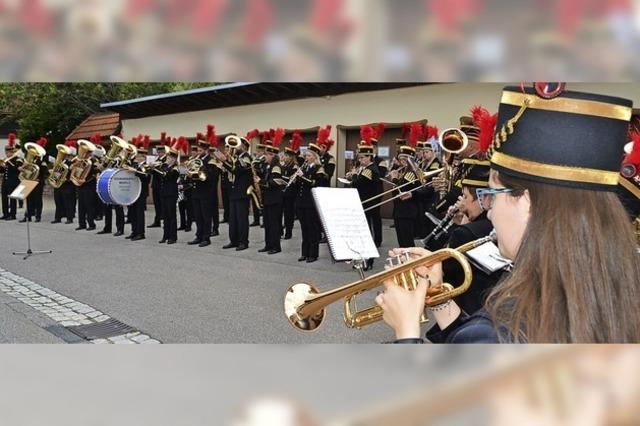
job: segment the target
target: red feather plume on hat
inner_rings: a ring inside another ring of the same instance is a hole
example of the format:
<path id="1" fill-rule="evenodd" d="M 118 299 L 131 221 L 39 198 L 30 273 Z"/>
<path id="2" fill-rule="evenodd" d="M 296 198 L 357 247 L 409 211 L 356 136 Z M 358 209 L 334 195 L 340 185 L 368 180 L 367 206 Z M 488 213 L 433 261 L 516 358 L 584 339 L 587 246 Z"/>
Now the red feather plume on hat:
<path id="1" fill-rule="evenodd" d="M 279 148 L 285 134 L 285 130 L 282 128 L 276 128 L 274 132 L 272 139 L 273 145 L 274 147 Z"/>
<path id="2" fill-rule="evenodd" d="M 435 138 L 436 139 L 438 138 L 439 132 L 438 128 L 435 126 L 428 125 L 425 127 L 424 134 L 426 135 L 425 137 L 427 141 Z"/>
<path id="3" fill-rule="evenodd" d="M 158 142 L 162 145 L 166 145 L 167 133 L 168 132 L 162 131 L 160 135 L 160 142 Z"/>
<path id="4" fill-rule="evenodd" d="M 319 145 L 327 144 L 326 143 L 330 135 L 331 130 L 332 126 L 331 125 L 327 125 L 323 128 L 319 128 L 317 135 L 316 142 Z"/>
<path id="5" fill-rule="evenodd" d="M 196 135 L 196 141 L 202 140 L 206 140 L 203 133 L 201 132 L 197 132 Z"/>
<path id="6" fill-rule="evenodd" d="M 324 144 L 327 150 L 330 150 L 333 145 L 334 145 L 335 141 L 332 139 L 327 139 Z"/>
<path id="7" fill-rule="evenodd" d="M 151 138 L 150 135 L 145 135 L 142 141 L 141 146 L 146 150 L 148 150 L 151 142 Z"/>
<path id="8" fill-rule="evenodd" d="M 376 137 L 376 132 L 371 125 L 363 125 L 365 126 L 361 126 L 360 131 L 361 140 L 367 145 L 371 145 L 372 144 L 371 140 Z"/>
<path id="9" fill-rule="evenodd" d="M 92 137 L 91 135 L 90 142 L 97 146 L 101 146 L 103 144 L 101 143 L 102 137 L 100 133 L 95 133 Z"/>
<path id="10" fill-rule="evenodd" d="M 260 135 L 260 131 L 258 129 L 254 129 L 248 132 L 247 133 L 245 137 L 248 141 L 250 141 L 259 135 Z"/>
<path id="11" fill-rule="evenodd" d="M 48 143 L 48 139 L 45 137 L 40 137 L 37 142 L 37 144 L 44 148 L 45 148 Z"/>
<path id="12" fill-rule="evenodd" d="M 479 149 L 481 153 L 486 153 L 491 145 L 495 133 L 495 129 L 497 122 L 498 114 L 490 114 L 488 110 L 480 106 L 475 106 L 471 109 L 471 113 L 474 124 L 480 129 L 479 136 Z"/>
<path id="13" fill-rule="evenodd" d="M 292 135 L 291 138 L 290 142 L 289 147 L 292 151 L 298 151 L 303 141 L 303 139 L 299 130 L 295 130 Z"/>
<path id="14" fill-rule="evenodd" d="M 416 146 L 418 141 L 422 139 L 423 133 L 423 129 L 421 124 L 419 123 L 414 123 L 410 125 L 409 140 L 409 144 L 412 148 Z"/>
<path id="15" fill-rule="evenodd" d="M 626 155 L 623 162 L 622 173 L 626 178 L 631 178 L 637 175 L 640 171 L 640 133 L 633 131 L 630 133 L 630 137 L 633 143 L 632 149 L 630 153 Z"/>
<path id="16" fill-rule="evenodd" d="M 271 139 L 270 138 L 271 136 L 270 131 L 267 130 L 263 131 L 261 135 L 261 139 L 260 143 L 264 145 L 266 141 Z M 247 140 L 249 140 L 248 138 Z"/>
<path id="17" fill-rule="evenodd" d="M 9 133 L 8 136 L 8 146 L 10 147 L 14 147 L 16 142 L 16 139 L 17 137 L 15 133 Z"/>
<path id="18" fill-rule="evenodd" d="M 64 145 L 68 147 L 74 147 L 74 149 L 77 145 L 75 140 L 69 139 L 67 140 L 65 140 Z"/>
<path id="19" fill-rule="evenodd" d="M 410 124 L 407 123 L 403 123 L 401 130 L 401 139 L 406 139 L 410 128 Z"/>
<path id="20" fill-rule="evenodd" d="M 211 124 L 208 124 L 206 133 L 207 139 L 214 133 L 215 133 L 215 126 Z"/>
<path id="21" fill-rule="evenodd" d="M 380 140 L 382 137 L 384 133 L 385 129 L 385 124 L 381 122 L 379 122 L 376 127 L 375 131 L 375 135 L 374 138 L 378 140 Z"/>
<path id="22" fill-rule="evenodd" d="M 207 140 L 207 141 L 211 147 L 217 148 L 219 145 L 219 139 L 215 131 L 215 129 L 213 129 L 211 133 L 211 134 L 208 135 Z"/>

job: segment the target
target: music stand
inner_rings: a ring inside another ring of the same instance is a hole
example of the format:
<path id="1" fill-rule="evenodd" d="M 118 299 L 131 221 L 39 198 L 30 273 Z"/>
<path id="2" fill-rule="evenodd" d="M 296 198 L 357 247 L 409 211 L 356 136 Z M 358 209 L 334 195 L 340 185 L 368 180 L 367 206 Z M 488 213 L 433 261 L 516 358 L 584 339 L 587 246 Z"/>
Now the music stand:
<path id="1" fill-rule="evenodd" d="M 25 201 L 25 209 L 28 209 L 28 200 L 25 200 L 31 192 L 36 188 L 39 183 L 38 181 L 23 180 L 9 196 L 9 198 Z M 53 250 L 34 251 L 31 249 L 29 219 L 26 221 L 27 229 L 27 251 L 23 252 L 13 252 L 12 255 L 24 255 L 23 260 L 25 260 L 31 256 L 42 254 L 51 254 Z"/>

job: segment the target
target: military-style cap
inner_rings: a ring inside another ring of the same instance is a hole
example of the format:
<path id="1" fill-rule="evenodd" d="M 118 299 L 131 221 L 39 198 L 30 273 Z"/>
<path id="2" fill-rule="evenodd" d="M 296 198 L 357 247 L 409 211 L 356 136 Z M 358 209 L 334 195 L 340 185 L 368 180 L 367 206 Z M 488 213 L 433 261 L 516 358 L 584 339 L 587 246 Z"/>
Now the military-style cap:
<path id="1" fill-rule="evenodd" d="M 507 87 L 503 89 L 495 134 L 488 152 L 492 167 L 501 173 L 519 178 L 551 184 L 596 190 L 615 191 L 618 185 L 623 148 L 627 140 L 627 132 L 632 110 L 632 101 L 612 96 L 564 90 L 564 85 L 543 85 L 537 84 L 533 87 Z"/>

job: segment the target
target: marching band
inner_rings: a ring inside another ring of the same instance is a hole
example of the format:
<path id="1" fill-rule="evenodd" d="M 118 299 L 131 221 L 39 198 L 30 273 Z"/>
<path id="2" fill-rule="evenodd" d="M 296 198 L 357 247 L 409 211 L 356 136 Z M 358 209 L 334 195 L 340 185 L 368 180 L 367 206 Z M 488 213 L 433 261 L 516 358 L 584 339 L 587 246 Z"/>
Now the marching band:
<path id="1" fill-rule="evenodd" d="M 497 115 L 475 105 L 460 121 L 459 126 L 441 131 L 423 121 L 404 124 L 396 155 L 388 161 L 377 152 L 385 129 L 384 123 L 361 125 L 356 163 L 339 182 L 357 190 L 376 247 L 383 244 L 381 205 L 393 202 L 393 224 L 397 241 L 391 253 L 398 266 L 416 263 L 409 274 L 403 269 L 401 280 L 388 270 L 378 278 L 385 291 L 377 296 L 375 312 L 350 314 L 356 326 L 382 320 L 394 329 L 399 342 L 422 342 L 420 327 L 427 306 L 437 320 L 426 336 L 432 342 L 482 342 L 505 341 L 555 342 L 639 341 L 638 326 L 626 327 L 617 311 L 640 318 L 640 309 L 636 305 L 640 275 L 637 255 L 640 208 L 640 136 L 628 131 L 631 109 L 626 100 L 576 92 L 561 92 L 554 102 L 534 88 L 505 88 Z M 155 217 L 149 228 L 163 226 L 161 243 L 176 244 L 179 231 L 190 231 L 194 221 L 197 233 L 187 244 L 205 248 L 219 232 L 219 196 L 229 229 L 228 242 L 221 248 L 239 251 L 249 249 L 249 228 L 263 218 L 264 246 L 256 251 L 271 255 L 281 253 L 281 239 L 291 239 L 296 218 L 301 224 L 301 252 L 298 261 L 310 263 L 318 260 L 323 231 L 311 191 L 316 187 L 329 186 L 336 171 L 336 160 L 331 154 L 330 126 L 321 127 L 302 155 L 299 148 L 305 142 L 299 130 L 291 133 L 285 144 L 285 129 L 253 130 L 243 136 L 228 134 L 222 147 L 213 125 L 208 125 L 206 134 L 197 133 L 193 146 L 186 137 L 172 138 L 162 131 L 153 162 L 147 161 L 152 138 L 140 134 L 129 142 L 113 135 L 108 142 L 98 134 L 88 140 L 68 141 L 56 147 L 58 154 L 49 169 L 45 162 L 46 138 L 25 145 L 23 156 L 11 134 L 0 167 L 3 173 L 2 196 L 2 220 L 16 219 L 16 201 L 8 197 L 22 179 L 39 181 L 38 189 L 29 196 L 24 220 L 41 221 L 44 181 L 54 187 L 55 223 L 73 223 L 77 201 L 78 229 L 94 230 L 97 212 L 104 209 L 104 227 L 98 234 L 112 234 L 112 217 L 115 211 L 115 236 L 123 236 L 126 222 L 131 224 L 130 240 L 144 240 L 146 201 L 150 185 Z M 462 254 L 480 242 L 494 240 L 509 266 L 492 272 L 465 262 Z M 335 294 L 318 294 L 291 307 L 290 322 L 302 330 L 323 319 L 325 309 L 309 307 L 336 301 Z M 120 170 L 140 182 L 136 196 L 124 203 L 101 195 L 101 187 L 108 187 L 107 170 Z M 363 270 L 372 269 L 373 259 L 366 259 Z M 460 292 L 448 284 L 464 282 Z M 354 294 L 363 290 L 359 283 L 353 283 Z M 251 155 L 251 144 L 260 138 L 257 148 Z M 349 286 L 339 289 L 349 298 Z M 636 232 L 629 232 L 629 216 Z M 248 223 L 251 205 L 254 223 Z M 599 155 L 584 155 L 588 148 Z"/>

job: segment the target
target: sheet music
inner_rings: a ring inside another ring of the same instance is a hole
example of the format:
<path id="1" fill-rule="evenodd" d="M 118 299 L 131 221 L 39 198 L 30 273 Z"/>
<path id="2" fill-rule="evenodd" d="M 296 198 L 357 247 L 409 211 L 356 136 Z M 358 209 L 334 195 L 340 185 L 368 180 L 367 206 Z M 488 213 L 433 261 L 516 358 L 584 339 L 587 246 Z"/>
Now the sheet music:
<path id="1" fill-rule="evenodd" d="M 352 188 L 335 188 L 319 187 L 312 190 L 318 212 L 326 233 L 328 242 L 334 259 L 340 261 L 364 258 L 376 258 L 380 256 L 373 240 L 357 190 Z"/>
<path id="2" fill-rule="evenodd" d="M 490 274 L 511 265 L 511 262 L 500 255 L 499 249 L 493 242 L 489 242 L 467 252 L 466 254 L 475 265 L 486 273 Z"/>

